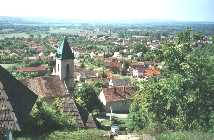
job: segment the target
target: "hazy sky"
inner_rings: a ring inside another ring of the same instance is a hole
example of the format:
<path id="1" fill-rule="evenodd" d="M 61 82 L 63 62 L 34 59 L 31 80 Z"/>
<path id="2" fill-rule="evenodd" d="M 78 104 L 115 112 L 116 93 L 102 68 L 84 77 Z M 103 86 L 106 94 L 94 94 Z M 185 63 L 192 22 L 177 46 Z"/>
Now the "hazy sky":
<path id="1" fill-rule="evenodd" d="M 24 16 L 47 17 L 63 18 L 78 19 L 99 19 L 103 20 L 116 19 L 157 19 L 168 20 L 191 21 L 214 21 L 214 0 L 0 0 L 0 16 Z"/>

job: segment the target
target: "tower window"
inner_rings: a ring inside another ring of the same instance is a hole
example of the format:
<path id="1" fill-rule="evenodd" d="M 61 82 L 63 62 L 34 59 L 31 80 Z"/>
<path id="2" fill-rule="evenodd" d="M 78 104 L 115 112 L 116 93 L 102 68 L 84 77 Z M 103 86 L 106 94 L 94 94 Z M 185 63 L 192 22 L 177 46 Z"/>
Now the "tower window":
<path id="1" fill-rule="evenodd" d="M 58 72 L 59 70 L 59 63 L 58 65 Z"/>
<path id="2" fill-rule="evenodd" d="M 68 63 L 66 66 L 66 74 L 68 77 L 70 70 L 69 68 L 70 68 Z"/>

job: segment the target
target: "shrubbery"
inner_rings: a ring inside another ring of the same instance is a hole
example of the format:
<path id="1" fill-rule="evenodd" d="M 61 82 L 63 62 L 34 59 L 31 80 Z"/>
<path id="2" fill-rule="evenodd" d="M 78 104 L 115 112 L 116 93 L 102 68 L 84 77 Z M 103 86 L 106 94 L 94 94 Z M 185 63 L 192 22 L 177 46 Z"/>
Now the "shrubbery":
<path id="1" fill-rule="evenodd" d="M 62 99 L 57 98 L 54 102 L 50 103 L 43 100 L 39 99 L 34 106 L 31 114 L 29 118 L 27 118 L 21 133 L 23 133 L 29 135 L 35 135 L 39 134 L 39 135 L 51 132 L 55 130 L 66 129 L 71 130 L 75 129 L 75 123 L 72 117 L 68 114 L 62 112 Z"/>
<path id="2" fill-rule="evenodd" d="M 133 127 L 142 128 L 150 127 L 152 123 L 153 124 L 157 124 L 155 126 L 170 130 L 192 130 L 209 131 L 213 131 L 214 121 L 213 113 L 214 111 L 214 95 L 213 97 L 214 89 L 214 60 L 213 62 L 214 54 L 214 46 L 207 45 L 207 46 L 200 48 L 193 48 L 191 45 L 190 30 L 187 30 L 187 33 L 179 34 L 178 43 L 180 44 L 169 44 L 164 46 L 160 49 L 162 61 L 164 64 L 161 72 L 161 76 L 149 79 L 138 84 L 138 91 L 132 102 L 132 106 L 130 110 L 129 118 L 132 124 L 129 128 L 133 129 Z M 140 125 L 138 124 L 140 121 Z"/>

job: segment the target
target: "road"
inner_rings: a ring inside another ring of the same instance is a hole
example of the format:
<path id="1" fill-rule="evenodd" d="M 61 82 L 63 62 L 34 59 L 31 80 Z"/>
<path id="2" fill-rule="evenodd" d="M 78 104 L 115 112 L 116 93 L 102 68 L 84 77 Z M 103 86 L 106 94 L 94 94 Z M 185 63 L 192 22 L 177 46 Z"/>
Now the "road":
<path id="1" fill-rule="evenodd" d="M 154 137 L 147 134 L 143 134 L 142 136 L 134 135 L 119 135 L 114 137 L 114 140 L 155 140 L 155 138 Z"/>

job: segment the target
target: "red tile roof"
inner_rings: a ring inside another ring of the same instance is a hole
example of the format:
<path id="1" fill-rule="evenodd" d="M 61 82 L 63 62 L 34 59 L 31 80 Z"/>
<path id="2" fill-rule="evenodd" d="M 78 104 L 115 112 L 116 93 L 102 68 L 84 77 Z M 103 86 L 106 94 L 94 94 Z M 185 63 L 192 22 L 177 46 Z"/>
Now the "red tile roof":
<path id="1" fill-rule="evenodd" d="M 27 67 L 17 68 L 17 71 L 20 72 L 43 72 L 47 71 L 47 67 L 45 66 L 39 65 L 41 66 L 31 67 Z"/>
<path id="2" fill-rule="evenodd" d="M 21 80 L 23 84 L 27 86 L 30 89 L 36 94 L 41 97 L 52 97 L 65 96 L 66 94 L 66 89 L 64 84 L 63 81 L 60 80 L 58 76 L 43 76 L 45 77 L 40 77 L 25 79 Z"/>
<path id="3" fill-rule="evenodd" d="M 146 69 L 145 68 L 144 75 L 144 76 L 149 77 L 153 76 L 160 75 L 160 70 L 156 68 L 153 66 L 150 67 Z"/>
<path id="4" fill-rule="evenodd" d="M 135 92 L 134 91 L 132 87 L 115 87 L 111 88 L 103 88 L 103 93 L 105 97 L 107 103 L 108 102 L 112 102 L 119 101 L 123 100 L 130 99 L 131 95 Z"/>

